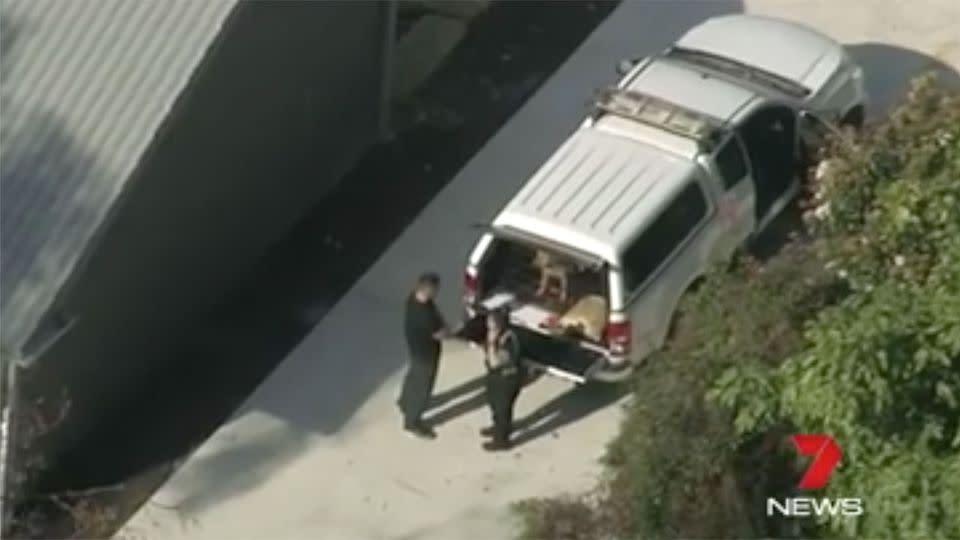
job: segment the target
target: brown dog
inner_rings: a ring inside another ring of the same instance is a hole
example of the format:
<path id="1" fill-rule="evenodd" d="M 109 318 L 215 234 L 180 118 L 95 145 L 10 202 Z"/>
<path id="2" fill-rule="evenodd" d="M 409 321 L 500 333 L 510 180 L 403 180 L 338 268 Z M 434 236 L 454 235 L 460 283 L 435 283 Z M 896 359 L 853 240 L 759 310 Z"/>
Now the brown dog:
<path id="1" fill-rule="evenodd" d="M 568 265 L 556 256 L 545 251 L 538 250 L 532 264 L 540 270 L 540 275 L 539 286 L 536 293 L 537 296 L 544 296 L 548 291 L 551 281 L 556 282 L 559 289 L 558 299 L 562 303 L 567 302 L 568 292 L 568 273 L 570 269 Z"/>

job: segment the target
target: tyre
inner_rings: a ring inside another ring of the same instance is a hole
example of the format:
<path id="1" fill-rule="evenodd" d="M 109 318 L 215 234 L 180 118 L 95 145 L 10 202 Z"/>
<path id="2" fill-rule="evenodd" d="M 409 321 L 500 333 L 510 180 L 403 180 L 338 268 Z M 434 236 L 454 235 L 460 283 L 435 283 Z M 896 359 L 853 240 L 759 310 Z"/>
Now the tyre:
<path id="1" fill-rule="evenodd" d="M 600 383 L 619 383 L 628 380 L 634 373 L 639 366 L 635 362 L 627 361 L 618 366 L 606 366 L 592 374 L 588 380 Z"/>

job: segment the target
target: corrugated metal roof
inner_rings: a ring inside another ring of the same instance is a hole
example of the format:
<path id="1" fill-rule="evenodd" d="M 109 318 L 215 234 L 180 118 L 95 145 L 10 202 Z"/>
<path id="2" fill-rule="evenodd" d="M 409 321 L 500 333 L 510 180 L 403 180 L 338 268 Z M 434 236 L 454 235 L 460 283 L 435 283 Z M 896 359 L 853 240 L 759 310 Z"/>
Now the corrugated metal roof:
<path id="1" fill-rule="evenodd" d="M 534 175 L 513 199 L 495 221 L 496 225 L 513 227 L 572 246 L 613 261 L 622 247 L 692 175 L 694 167 L 692 163 L 661 150 L 627 138 L 590 129 L 581 129 L 568 139 Z"/>
<path id="2" fill-rule="evenodd" d="M 3 0 L 0 6 L 3 45 L 0 162 L 2 181 L 0 224 L 0 288 L 2 292 L 2 342 L 19 350 L 68 278 L 90 240 L 237 2 L 233 0 Z"/>

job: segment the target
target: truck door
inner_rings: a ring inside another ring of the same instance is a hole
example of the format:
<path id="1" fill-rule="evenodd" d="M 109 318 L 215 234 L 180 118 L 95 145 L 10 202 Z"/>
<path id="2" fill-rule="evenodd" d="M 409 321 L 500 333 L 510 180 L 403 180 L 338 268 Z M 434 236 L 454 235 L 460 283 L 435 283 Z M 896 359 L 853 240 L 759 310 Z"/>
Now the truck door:
<path id="1" fill-rule="evenodd" d="M 755 112 L 741 125 L 737 131 L 744 143 L 751 170 L 756 193 L 755 216 L 758 225 L 762 226 L 769 218 L 783 207 L 785 199 L 791 195 L 791 191 L 796 189 L 798 165 L 797 156 L 798 145 L 796 116 L 794 110 L 789 107 L 781 105 L 773 105 L 762 108 Z"/>
<path id="2" fill-rule="evenodd" d="M 754 211 L 756 203 L 756 192 L 746 156 L 739 136 L 734 133 L 719 147 L 713 156 L 713 174 L 719 177 L 719 186 L 717 190 L 718 212 L 720 218 L 717 245 L 713 253 L 715 260 L 726 260 L 748 237 L 754 230 L 756 221 Z"/>
<path id="3" fill-rule="evenodd" d="M 668 331 L 678 301 L 695 279 L 700 276 L 709 265 L 709 260 L 715 239 L 713 227 L 708 226 L 712 205 L 700 181 L 692 180 L 633 241 L 621 255 L 623 286 L 632 326 L 634 347 L 648 350 L 660 347 Z"/>

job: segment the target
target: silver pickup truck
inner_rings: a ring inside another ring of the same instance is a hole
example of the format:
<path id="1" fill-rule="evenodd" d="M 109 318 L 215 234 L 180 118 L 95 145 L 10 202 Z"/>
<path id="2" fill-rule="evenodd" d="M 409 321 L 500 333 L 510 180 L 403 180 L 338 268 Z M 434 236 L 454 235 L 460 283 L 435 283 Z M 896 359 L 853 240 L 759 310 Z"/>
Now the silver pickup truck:
<path id="1" fill-rule="evenodd" d="M 681 296 L 712 264 L 730 258 L 736 249 L 765 228 L 796 196 L 809 151 L 824 126 L 863 123 L 866 99 L 861 72 L 839 43 L 813 30 L 787 21 L 746 15 L 713 18 L 688 31 L 674 45 L 654 56 L 620 64 L 622 80 L 600 91 L 588 116 L 489 224 L 470 255 L 464 275 L 464 299 L 468 317 L 462 336 L 473 341 L 481 338 L 482 312 L 508 304 L 528 361 L 554 374 L 577 382 L 619 380 L 666 341 Z"/>

